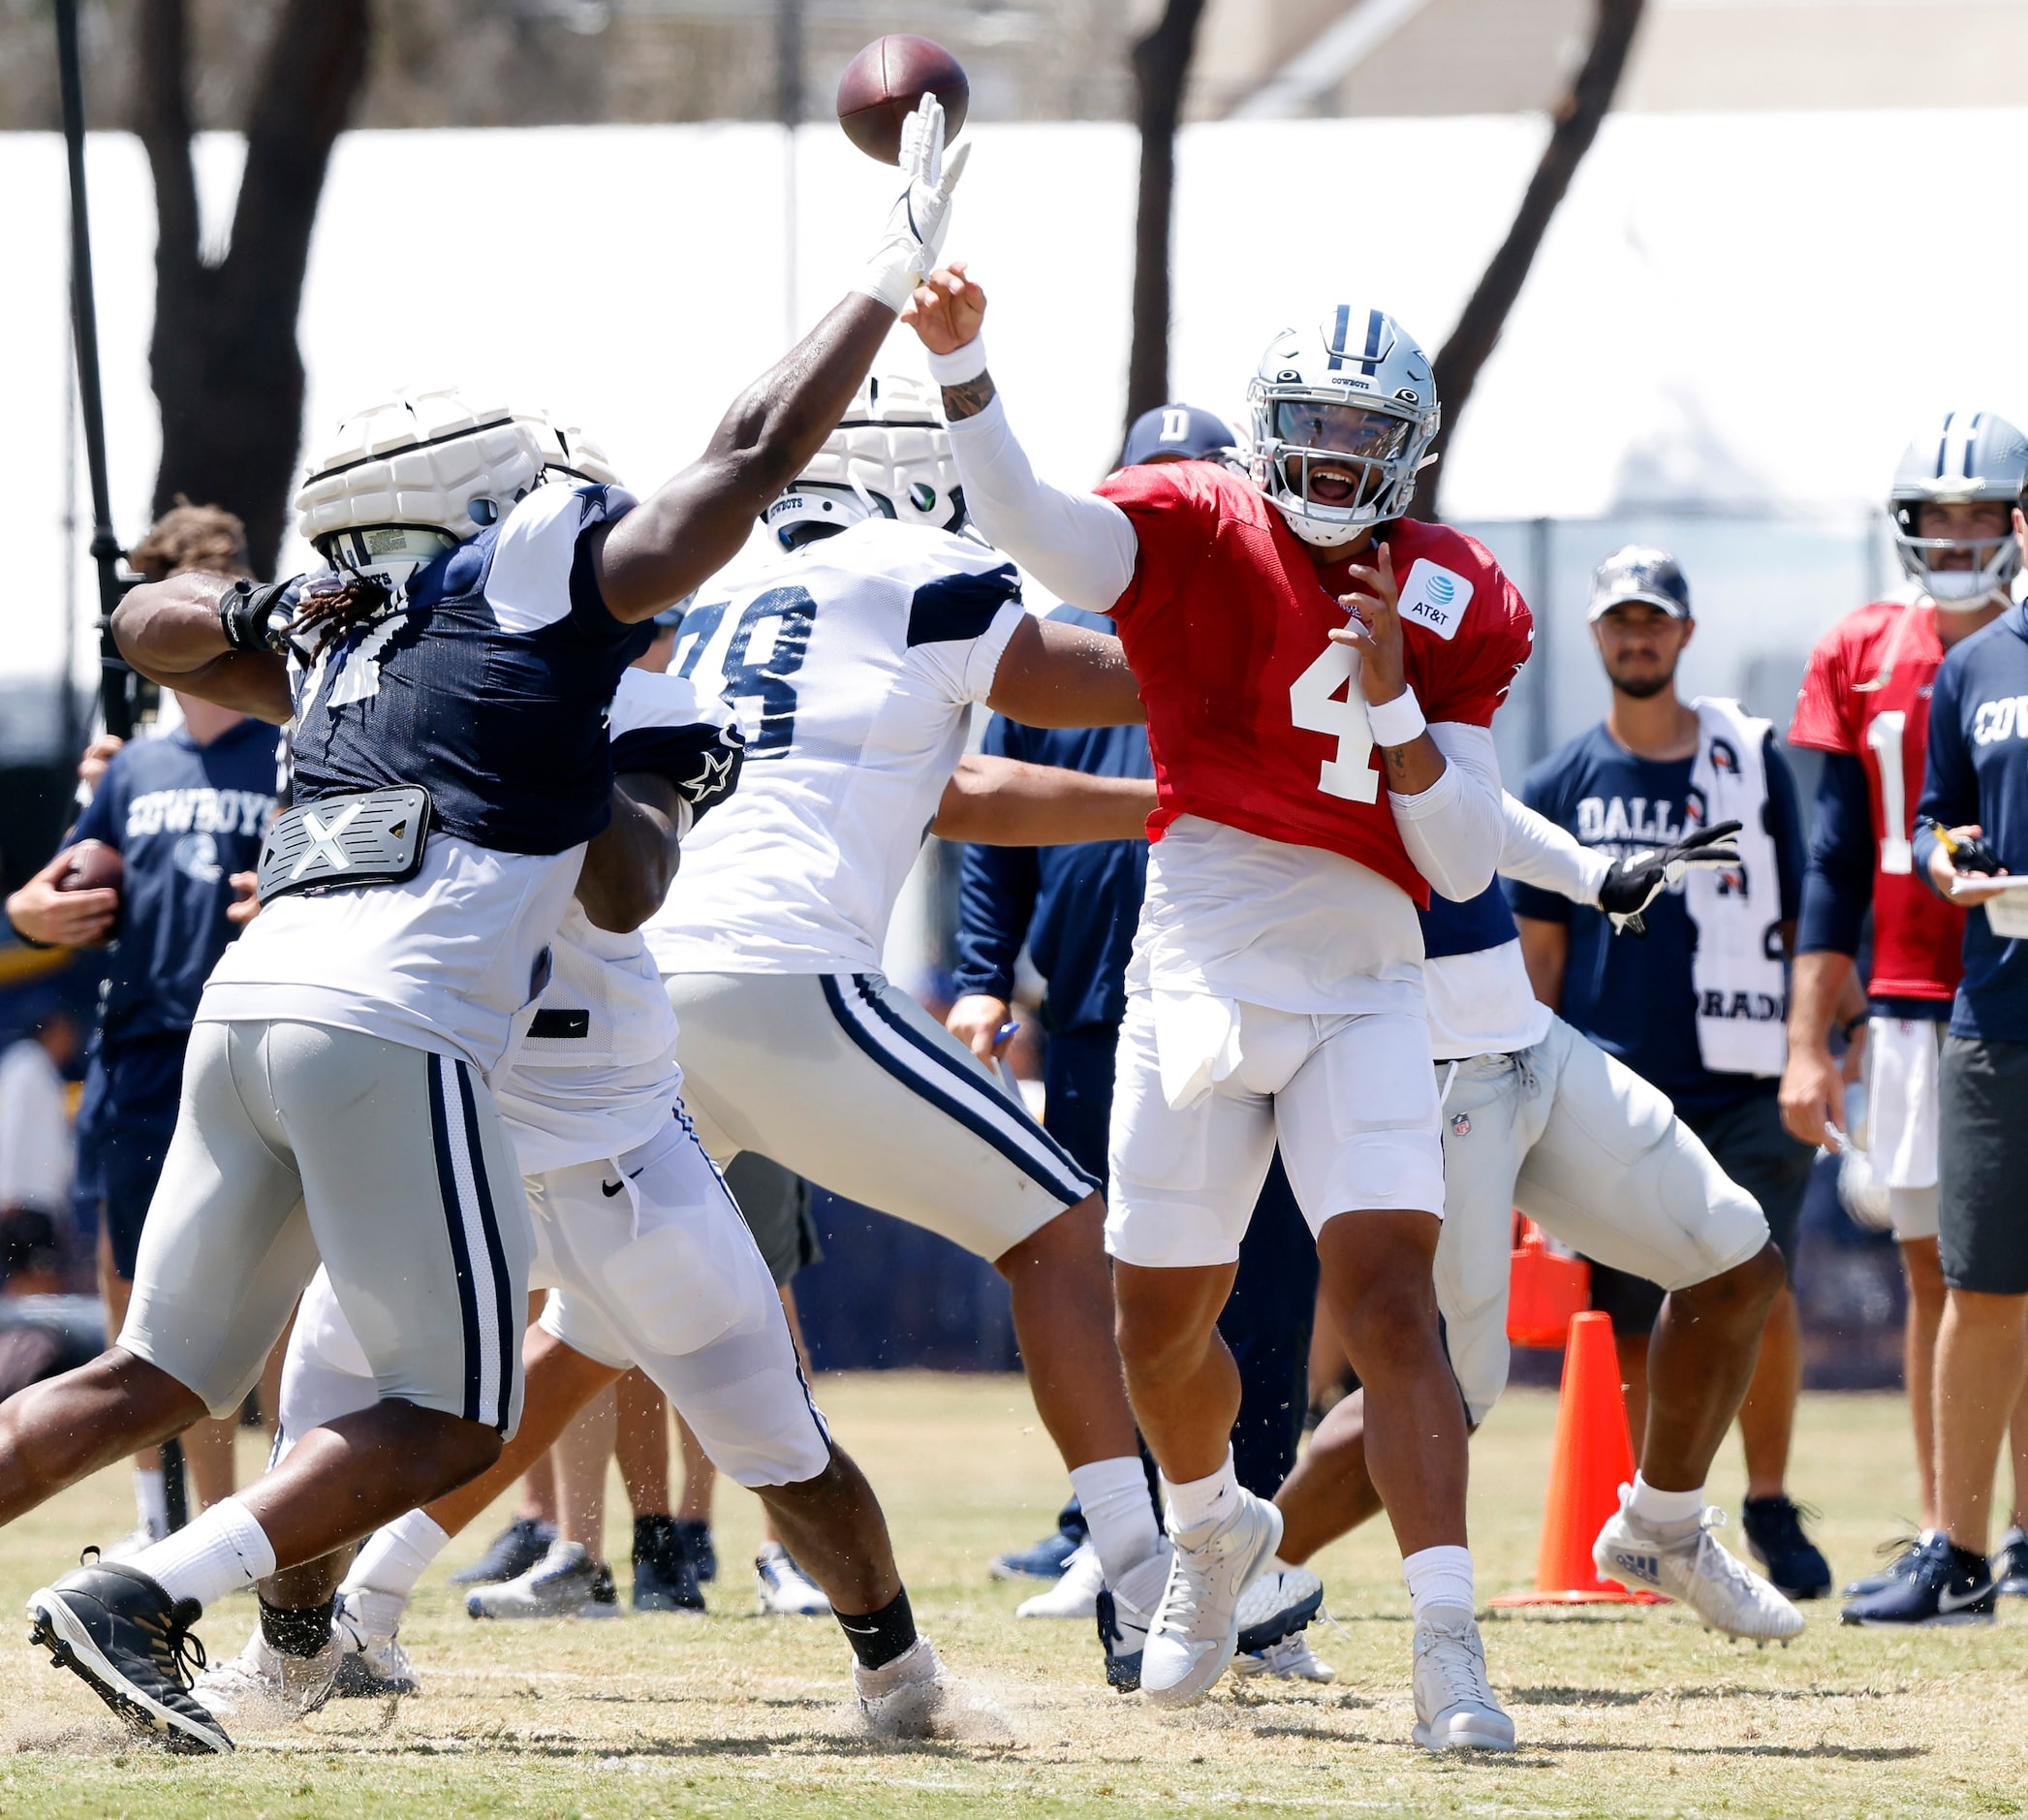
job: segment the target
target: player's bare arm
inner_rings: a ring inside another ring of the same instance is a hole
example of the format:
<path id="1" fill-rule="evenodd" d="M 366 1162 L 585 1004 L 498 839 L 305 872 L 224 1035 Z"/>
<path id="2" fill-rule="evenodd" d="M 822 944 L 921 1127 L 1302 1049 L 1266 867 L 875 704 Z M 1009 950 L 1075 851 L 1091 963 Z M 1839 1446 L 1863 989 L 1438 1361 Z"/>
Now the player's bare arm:
<path id="1" fill-rule="evenodd" d="M 1136 682 L 1118 639 L 1087 629 L 1028 616 L 1016 627 L 998 665 L 987 706 L 1011 719 L 1037 728 L 1074 728 L 1141 724 L 1145 717 Z"/>
<path id="2" fill-rule="evenodd" d="M 611 932 L 632 932 L 661 906 L 679 865 L 680 799 L 672 783 L 651 773 L 627 773 L 616 779 L 611 800 L 612 820 L 588 845 L 575 894 L 593 926 Z"/>
<path id="3" fill-rule="evenodd" d="M 1329 632 L 1331 641 L 1353 646 L 1360 655 L 1359 689 L 1370 709 L 1398 701 L 1407 693 L 1402 629 L 1398 612 L 1399 585 L 1393 572 L 1390 548 L 1384 542 L 1376 547 L 1373 563 L 1351 565 L 1350 573 L 1360 585 L 1339 600 L 1352 615 L 1346 627 Z M 1447 769 L 1445 758 L 1425 727 L 1405 743 L 1388 745 L 1375 729 L 1390 792 L 1416 797 L 1433 786 Z"/>
<path id="4" fill-rule="evenodd" d="M 943 839 L 1007 846 L 1043 846 L 1142 837 L 1147 817 L 1157 805 L 1153 780 L 1104 776 L 984 754 L 965 755 L 945 790 L 931 832 Z"/>
<path id="5" fill-rule="evenodd" d="M 1524 964 L 1535 997 L 1554 1011 L 1559 1009 L 1570 946 L 1568 925 L 1516 914 L 1515 919 Z"/>
<path id="6" fill-rule="evenodd" d="M 951 198 L 971 147 L 944 162 L 944 110 L 927 95 L 904 133 L 901 165 L 907 188 L 894 205 L 864 278 L 805 339 L 741 395 L 725 417 L 704 455 L 605 534 L 593 551 L 594 567 L 608 610 L 625 622 L 644 620 L 692 592 L 738 551 L 759 513 L 804 468 L 842 417 L 917 281 L 933 264 L 947 225 Z"/>
<path id="7" fill-rule="evenodd" d="M 983 1061 L 992 1061 L 1014 1034 L 1009 1028 L 1012 1009 L 1008 1001 L 990 994 L 975 993 L 962 996 L 954 1002 L 946 1020 L 946 1027 Z"/>
<path id="8" fill-rule="evenodd" d="M 1783 1123 L 1796 1140 L 1812 1145 L 1827 1144 L 1826 1126 L 1844 1124 L 1842 1075 L 1829 1048 L 1829 1032 L 1839 1001 L 1856 982 L 1853 957 L 1827 950 L 1796 956 L 1792 969 L 1791 1009 L 1788 1026 L 1789 1052 L 1779 1090 Z"/>
<path id="9" fill-rule="evenodd" d="M 123 657 L 141 675 L 158 683 L 277 724 L 286 723 L 294 715 L 284 658 L 268 651 L 235 648 L 229 638 L 220 608 L 236 584 L 223 577 L 189 572 L 131 589 L 112 613 L 112 631 Z"/>

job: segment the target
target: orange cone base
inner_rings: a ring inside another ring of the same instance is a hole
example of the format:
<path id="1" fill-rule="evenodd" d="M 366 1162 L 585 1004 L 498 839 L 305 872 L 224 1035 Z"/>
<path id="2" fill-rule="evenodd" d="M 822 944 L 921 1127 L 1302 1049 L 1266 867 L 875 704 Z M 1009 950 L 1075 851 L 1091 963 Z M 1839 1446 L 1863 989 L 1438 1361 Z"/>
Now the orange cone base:
<path id="1" fill-rule="evenodd" d="M 1659 1605 L 1672 1602 L 1667 1596 L 1646 1589 L 1631 1590 L 1614 1587 L 1605 1590 L 1526 1591 L 1494 1596 L 1486 1602 L 1490 1608 L 1511 1609 L 1537 1606 L 1561 1606 L 1602 1604 Z"/>

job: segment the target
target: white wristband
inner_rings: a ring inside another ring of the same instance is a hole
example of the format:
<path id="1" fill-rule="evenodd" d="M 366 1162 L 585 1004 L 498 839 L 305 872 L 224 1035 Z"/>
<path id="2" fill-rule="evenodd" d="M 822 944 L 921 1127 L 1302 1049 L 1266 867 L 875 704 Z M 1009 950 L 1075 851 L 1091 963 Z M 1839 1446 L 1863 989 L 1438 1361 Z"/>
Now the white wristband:
<path id="1" fill-rule="evenodd" d="M 928 355 L 928 369 L 932 381 L 940 387 L 956 386 L 976 380 L 987 370 L 983 332 L 950 354 L 942 354 L 932 351 Z"/>
<path id="2" fill-rule="evenodd" d="M 1384 747 L 1399 747 L 1411 743 L 1425 731 L 1427 723 L 1412 687 L 1407 687 L 1400 696 L 1381 704 L 1368 704 L 1366 712 L 1371 734 L 1376 743 Z"/>

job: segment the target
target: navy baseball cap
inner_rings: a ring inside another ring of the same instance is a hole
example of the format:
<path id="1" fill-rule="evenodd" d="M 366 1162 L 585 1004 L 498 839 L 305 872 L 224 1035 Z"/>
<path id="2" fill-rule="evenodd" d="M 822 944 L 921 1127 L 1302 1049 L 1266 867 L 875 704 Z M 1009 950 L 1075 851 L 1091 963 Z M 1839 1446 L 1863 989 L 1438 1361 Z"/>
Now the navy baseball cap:
<path id="1" fill-rule="evenodd" d="M 1231 425 L 1211 411 L 1180 404 L 1170 404 L 1145 411 L 1134 423 L 1127 435 L 1119 465 L 1124 467 L 1161 459 L 1212 459 L 1237 440 Z"/>
<path id="2" fill-rule="evenodd" d="M 1686 619 L 1693 617 L 1687 583 L 1673 556 L 1656 548 L 1628 545 L 1606 559 L 1594 573 L 1588 618 L 1593 622 L 1616 606 L 1639 601 L 1657 608 L 1674 617 Z"/>

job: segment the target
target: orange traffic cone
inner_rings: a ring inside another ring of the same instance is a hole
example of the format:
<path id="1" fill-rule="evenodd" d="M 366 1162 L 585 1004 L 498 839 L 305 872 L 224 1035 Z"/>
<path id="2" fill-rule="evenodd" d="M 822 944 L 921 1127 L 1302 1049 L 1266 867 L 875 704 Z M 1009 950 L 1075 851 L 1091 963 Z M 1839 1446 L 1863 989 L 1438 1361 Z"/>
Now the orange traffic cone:
<path id="1" fill-rule="evenodd" d="M 1598 1311 L 1574 1314 L 1569 1326 L 1546 1505 L 1534 1591 L 1497 1596 L 1488 1602 L 1493 1607 L 1600 1603 L 1662 1603 L 1662 1596 L 1645 1590 L 1630 1591 L 1598 1576 L 1590 1553 L 1599 1531 L 1618 1507 L 1618 1488 L 1634 1479 L 1635 1465 L 1609 1315 Z"/>

